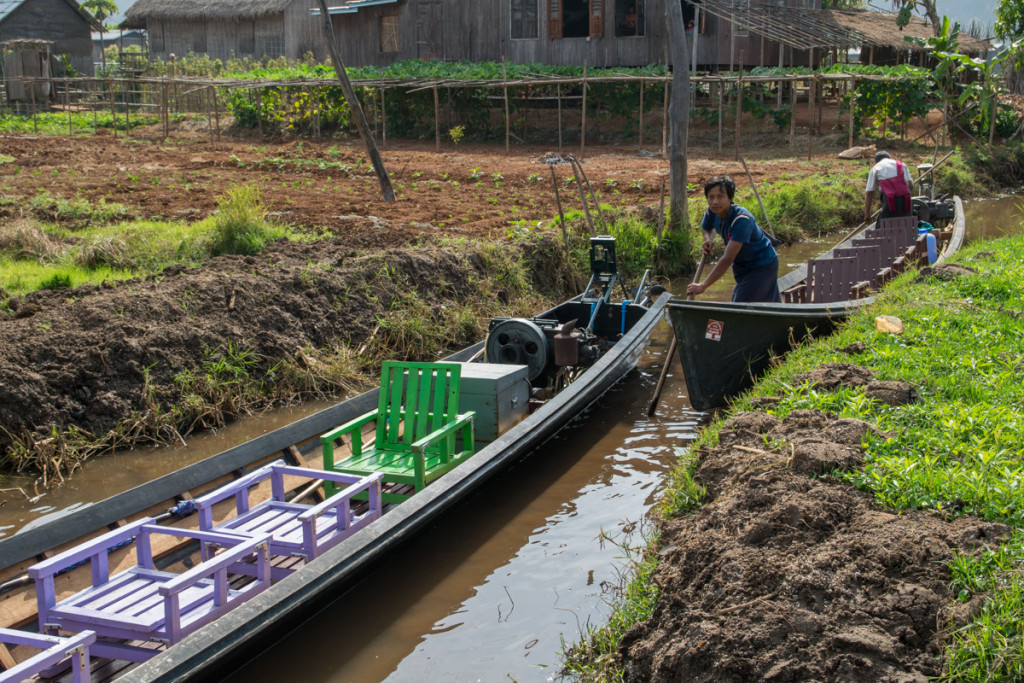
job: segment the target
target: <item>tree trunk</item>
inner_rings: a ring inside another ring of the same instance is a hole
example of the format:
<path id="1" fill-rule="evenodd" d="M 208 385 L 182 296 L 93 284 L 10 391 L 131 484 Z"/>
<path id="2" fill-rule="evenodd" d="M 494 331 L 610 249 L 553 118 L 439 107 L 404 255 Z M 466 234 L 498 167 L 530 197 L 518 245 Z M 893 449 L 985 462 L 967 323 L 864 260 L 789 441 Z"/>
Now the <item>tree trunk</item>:
<path id="1" fill-rule="evenodd" d="M 689 246 L 689 225 L 687 205 L 687 153 L 690 100 L 690 70 L 687 41 L 680 2 L 667 2 L 666 9 L 673 73 L 670 112 L 669 176 L 670 192 L 670 218 L 667 229 L 668 234 L 676 233 L 683 237 L 683 247 Z M 689 253 L 689 249 L 684 249 L 683 253 Z"/>
<path id="2" fill-rule="evenodd" d="M 349 79 L 335 42 L 332 24 L 325 0 L 318 0 L 321 16 L 324 35 L 336 74 L 342 87 L 343 93 L 355 120 L 361 137 L 367 149 L 368 154 L 378 178 L 384 201 L 395 201 L 395 193 L 381 156 L 373 138 L 363 110 Z"/>

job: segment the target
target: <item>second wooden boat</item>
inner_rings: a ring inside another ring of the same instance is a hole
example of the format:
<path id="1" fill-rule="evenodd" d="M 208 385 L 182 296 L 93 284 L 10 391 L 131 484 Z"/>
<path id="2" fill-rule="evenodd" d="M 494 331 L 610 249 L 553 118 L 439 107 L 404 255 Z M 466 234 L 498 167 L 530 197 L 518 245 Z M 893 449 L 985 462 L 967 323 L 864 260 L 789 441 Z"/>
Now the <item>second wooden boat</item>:
<path id="1" fill-rule="evenodd" d="M 773 358 L 782 355 L 803 339 L 830 333 L 854 310 L 874 300 L 866 286 L 858 289 L 865 295 L 854 298 L 847 296 L 835 301 L 814 302 L 808 293 L 826 280 L 824 275 L 816 275 L 806 265 L 779 278 L 779 290 L 790 293 L 790 303 L 745 303 L 673 300 L 669 304 L 669 316 L 678 341 L 678 349 L 691 404 L 696 410 L 710 410 L 725 405 L 729 398 L 748 388 L 770 365 Z M 964 241 L 965 225 L 962 201 L 957 197 L 948 201 L 953 205 L 947 210 L 937 206 L 932 212 L 933 217 L 947 213 L 952 215 L 949 229 L 940 231 L 937 237 L 938 262 L 955 253 Z M 869 240 L 860 240 L 850 237 L 810 262 L 813 267 L 822 261 L 837 261 L 849 258 L 834 256 Z M 846 293 L 856 277 L 842 279 Z M 906 261 L 904 244 L 894 251 Z M 927 248 L 927 235 L 918 250 Z"/>

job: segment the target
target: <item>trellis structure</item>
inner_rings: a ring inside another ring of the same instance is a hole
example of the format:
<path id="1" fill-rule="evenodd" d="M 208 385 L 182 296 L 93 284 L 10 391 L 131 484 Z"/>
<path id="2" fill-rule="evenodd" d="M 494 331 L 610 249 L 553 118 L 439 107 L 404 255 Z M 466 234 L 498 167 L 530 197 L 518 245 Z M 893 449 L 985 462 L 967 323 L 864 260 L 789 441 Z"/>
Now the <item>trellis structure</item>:
<path id="1" fill-rule="evenodd" d="M 190 77 L 130 77 L 122 78 L 47 78 L 51 91 L 48 110 L 68 112 L 69 134 L 73 131 L 72 112 L 108 112 L 126 136 L 139 125 L 161 123 L 164 137 L 172 134 L 171 120 L 180 115 L 204 116 L 211 139 L 220 138 L 227 95 L 243 92 L 256 113 L 255 130 L 260 137 L 273 132 L 262 127 L 272 106 L 295 115 L 293 104 L 265 102 L 265 92 L 287 90 L 305 93 L 302 118 L 311 122 L 309 132 L 318 139 L 324 133 L 319 119 L 326 105 L 324 92 L 338 85 L 327 78 L 276 80 L 205 79 Z M 524 143 L 526 136 L 513 135 L 510 99 L 520 110 L 545 109 L 555 113 L 559 150 L 571 139 L 579 144 L 578 155 L 585 154 L 587 136 L 596 124 L 587 121 L 588 91 L 597 84 L 639 86 L 636 111 L 638 147 L 645 147 L 645 130 L 653 117 L 659 116 L 662 155 L 666 152 L 667 106 L 671 75 L 612 75 L 588 76 L 585 69 L 582 77 L 543 77 L 502 80 L 448 80 L 367 79 L 353 80 L 354 87 L 363 89 L 364 105 L 370 114 L 379 143 L 386 145 L 389 129 L 384 104 L 390 98 L 427 91 L 433 95 L 433 130 L 436 149 L 442 146 L 442 133 L 451 127 L 450 113 L 442 104 L 441 93 L 459 89 L 485 89 L 491 91 L 492 117 L 503 117 L 506 151 L 510 151 L 513 136 Z M 822 105 L 854 90 L 859 80 L 903 80 L 890 77 L 847 73 L 824 74 L 820 73 L 753 75 L 741 71 L 737 73 L 693 76 L 694 106 L 703 103 L 702 111 L 714 112 L 719 153 L 733 146 L 739 156 L 743 131 L 742 105 L 744 93 L 756 87 L 762 100 L 773 92 L 776 109 L 790 109 L 788 138 L 791 152 L 798 148 L 794 111 L 805 102 L 812 125 L 803 127 L 810 155 L 813 151 L 814 137 L 823 133 Z M 849 113 L 831 126 L 832 131 L 841 125 L 848 131 L 848 145 L 854 145 L 854 117 Z M 16 101 L 7 105 L 13 113 L 34 116 L 41 102 L 21 109 Z M 732 116 L 731 141 L 726 140 L 725 119 Z M 651 87 L 662 89 L 661 97 L 651 103 Z M 529 95 L 532 89 L 553 89 L 553 94 Z M 24 78 L 26 88 L 39 83 L 40 79 Z M 519 97 L 510 96 L 510 90 L 524 93 Z"/>

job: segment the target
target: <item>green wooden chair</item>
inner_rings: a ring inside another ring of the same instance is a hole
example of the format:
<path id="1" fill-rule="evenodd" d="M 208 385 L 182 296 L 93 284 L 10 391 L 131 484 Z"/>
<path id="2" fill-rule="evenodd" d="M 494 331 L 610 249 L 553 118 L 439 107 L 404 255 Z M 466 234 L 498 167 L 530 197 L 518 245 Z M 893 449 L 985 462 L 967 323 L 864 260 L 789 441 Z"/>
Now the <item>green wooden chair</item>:
<path id="1" fill-rule="evenodd" d="M 422 363 L 387 361 L 383 364 L 378 408 L 321 436 L 324 470 L 363 476 L 382 472 L 384 483 L 411 484 L 415 493 L 474 454 L 473 412 L 458 414 L 461 365 L 454 363 Z M 351 445 L 351 455 L 335 462 L 335 447 L 339 438 L 346 436 Z M 371 422 L 375 422 L 375 433 L 372 443 L 363 444 L 363 429 Z M 411 496 L 385 491 L 383 502 L 400 502 Z M 331 482 L 325 482 L 328 496 L 334 492 Z M 461 430 L 461 451 L 456 442 Z"/>

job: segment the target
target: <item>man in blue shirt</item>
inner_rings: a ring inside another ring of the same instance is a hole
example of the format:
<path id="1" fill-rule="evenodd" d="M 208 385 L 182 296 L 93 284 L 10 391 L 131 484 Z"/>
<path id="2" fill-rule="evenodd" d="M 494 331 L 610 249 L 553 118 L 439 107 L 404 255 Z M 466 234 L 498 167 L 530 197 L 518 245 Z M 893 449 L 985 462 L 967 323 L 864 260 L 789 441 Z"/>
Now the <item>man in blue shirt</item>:
<path id="1" fill-rule="evenodd" d="M 754 217 L 747 209 L 733 203 L 735 184 L 729 176 L 714 176 L 705 184 L 704 193 L 709 205 L 700 226 L 705 237 L 702 246 L 703 254 L 711 255 L 715 232 L 722 237 L 726 245 L 724 253 L 704 280 L 687 286 L 687 294 L 695 296 L 701 294 L 731 267 L 736 281 L 732 296 L 733 302 L 780 302 L 781 298 L 777 283 L 779 263 L 778 256 L 767 234 L 758 226 Z"/>

